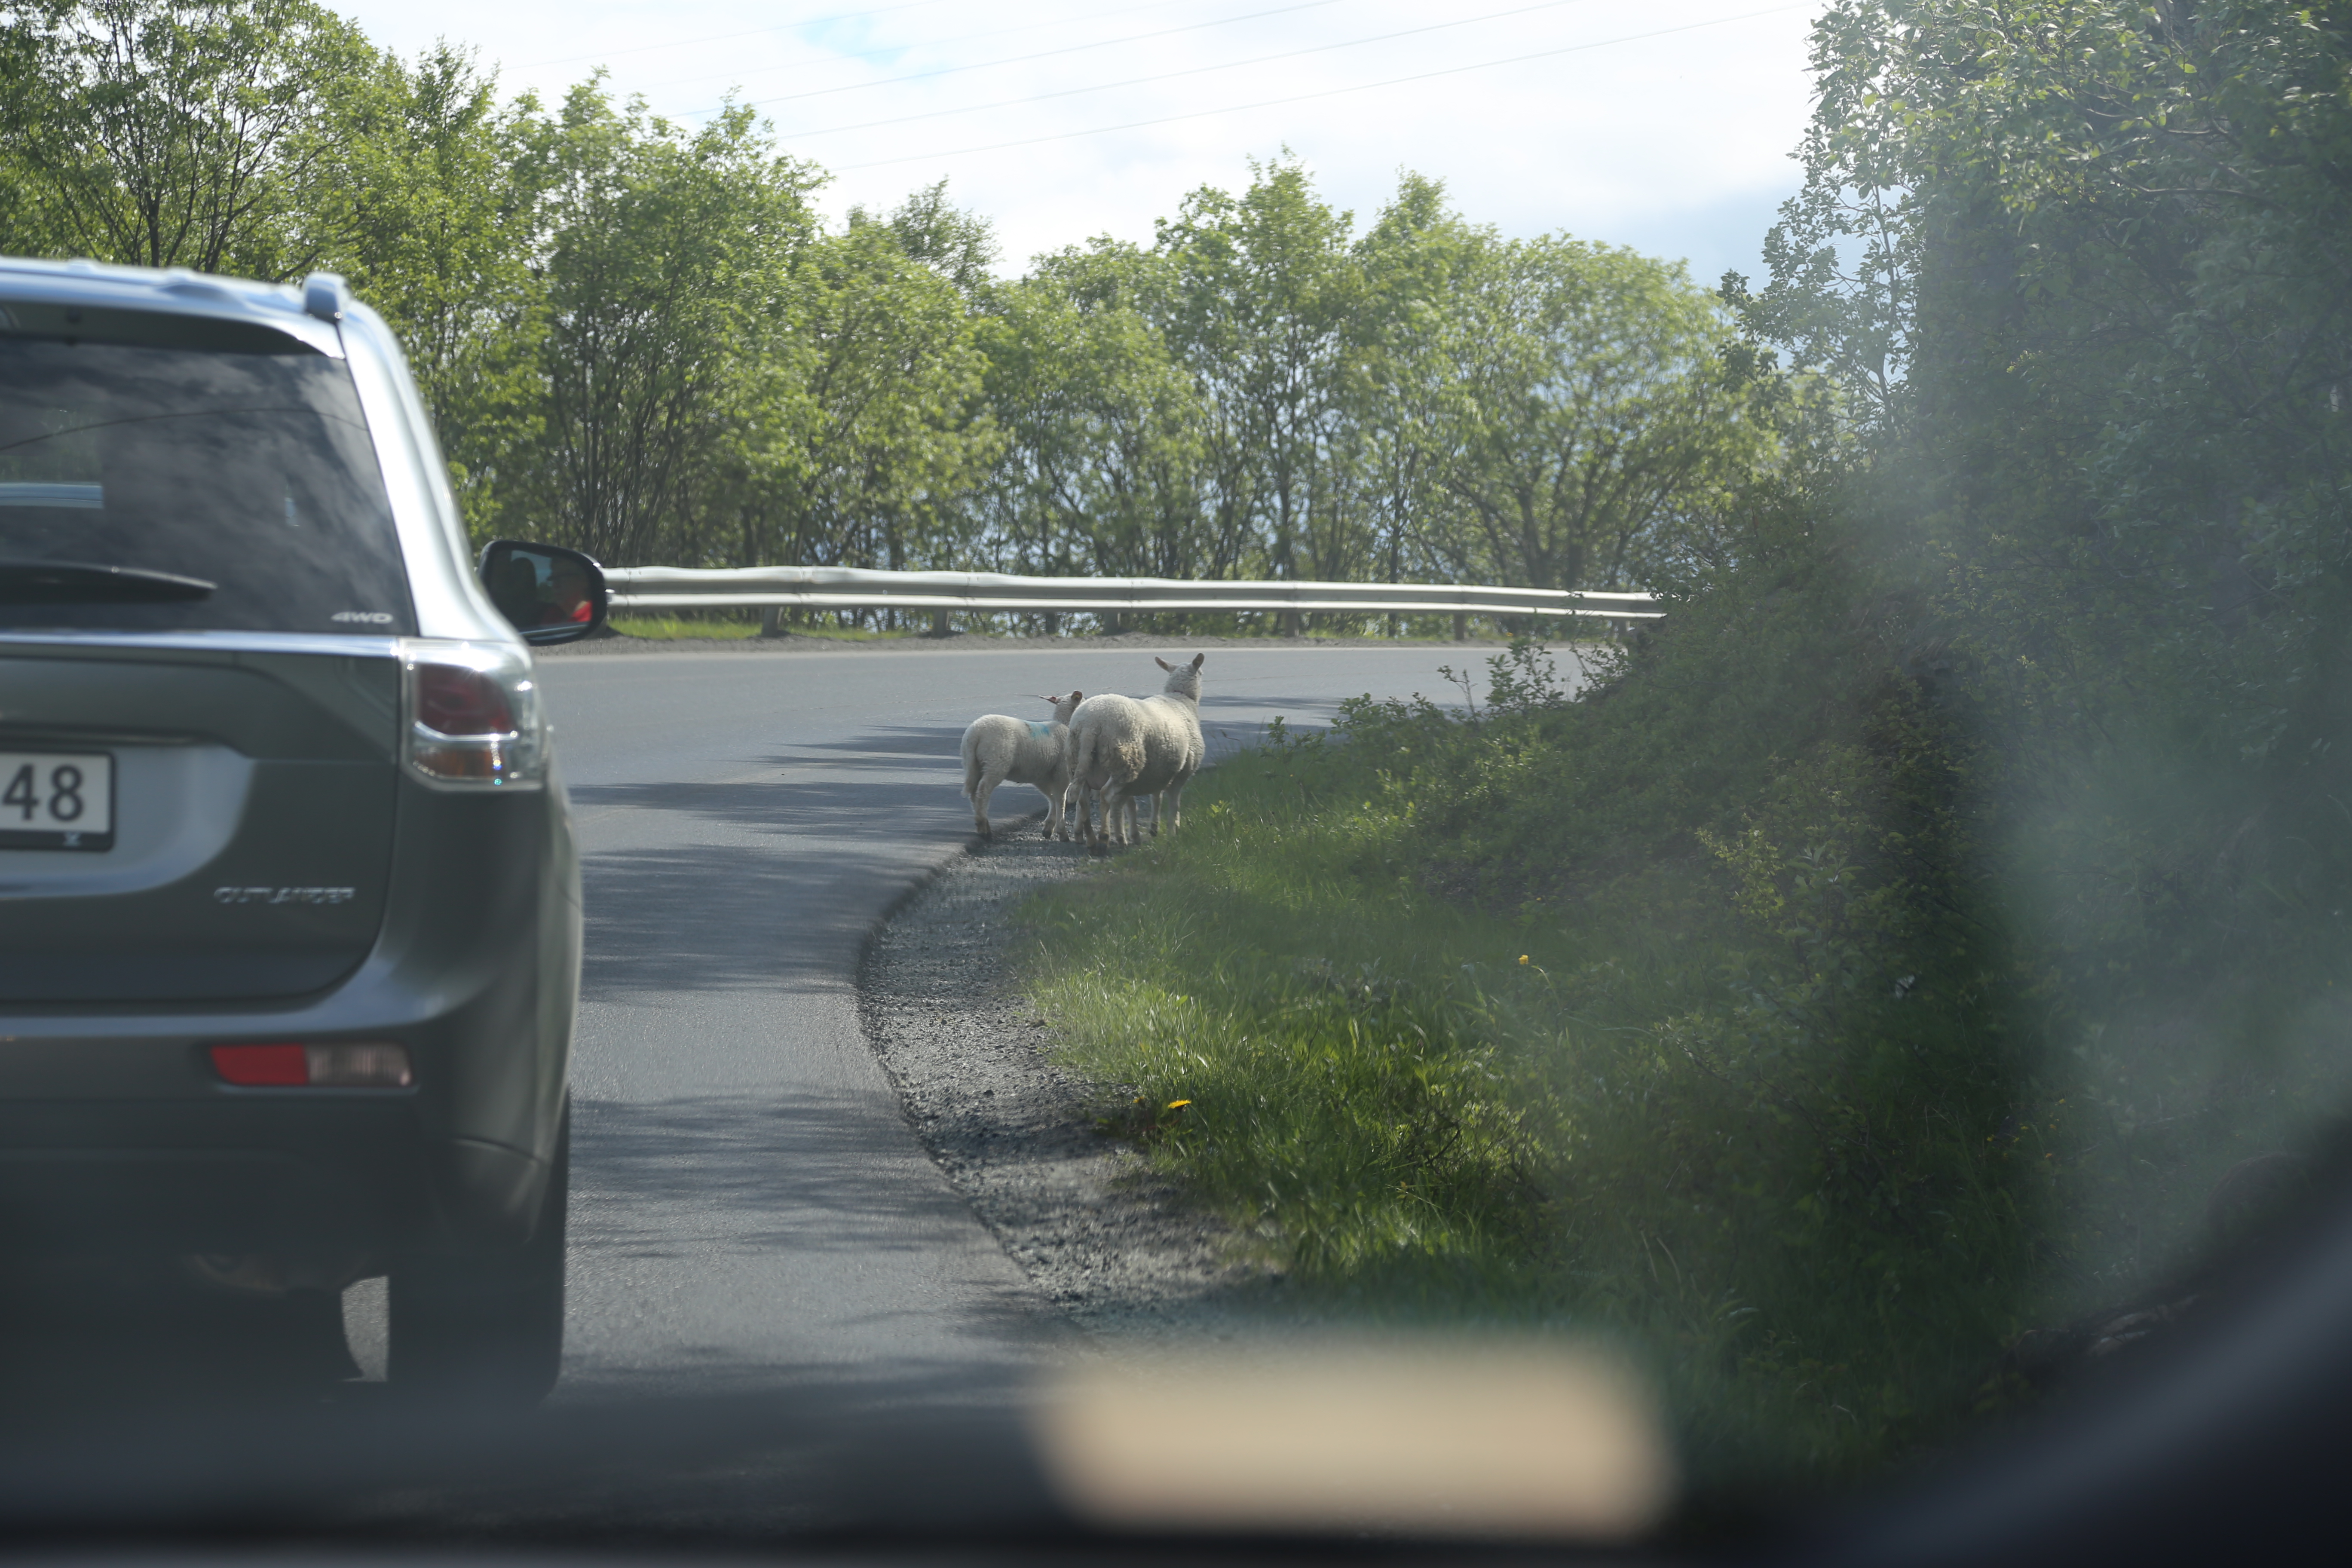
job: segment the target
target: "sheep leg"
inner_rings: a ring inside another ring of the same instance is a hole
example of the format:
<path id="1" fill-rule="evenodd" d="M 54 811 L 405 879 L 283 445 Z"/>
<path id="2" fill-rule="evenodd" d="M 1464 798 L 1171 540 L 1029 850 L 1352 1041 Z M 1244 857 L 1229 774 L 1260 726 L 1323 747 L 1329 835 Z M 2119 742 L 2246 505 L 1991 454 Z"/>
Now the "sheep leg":
<path id="1" fill-rule="evenodd" d="M 1108 835 L 1114 805 L 1108 786 L 1097 785 L 1081 790 L 1082 835 L 1090 855 L 1103 855 L 1108 853 Z"/>
<path id="2" fill-rule="evenodd" d="M 1099 853 L 1108 853 L 1112 845 L 1124 844 L 1122 814 L 1129 808 L 1122 784 L 1111 782 L 1099 788 L 1097 797 L 1099 813 L 1099 824 L 1093 842 Z"/>
<path id="3" fill-rule="evenodd" d="M 1002 784 L 1003 775 L 992 768 L 982 772 L 971 796 L 973 804 L 976 830 L 982 838 L 992 837 L 992 828 L 989 815 L 989 803 L 996 788 Z"/>
<path id="4" fill-rule="evenodd" d="M 1063 827 L 1067 793 L 1066 781 L 1050 779 L 1039 786 L 1046 797 L 1048 805 L 1047 817 L 1041 837 L 1047 839 L 1054 837 L 1057 829 L 1062 829 L 1062 836 L 1066 838 L 1066 829 Z"/>

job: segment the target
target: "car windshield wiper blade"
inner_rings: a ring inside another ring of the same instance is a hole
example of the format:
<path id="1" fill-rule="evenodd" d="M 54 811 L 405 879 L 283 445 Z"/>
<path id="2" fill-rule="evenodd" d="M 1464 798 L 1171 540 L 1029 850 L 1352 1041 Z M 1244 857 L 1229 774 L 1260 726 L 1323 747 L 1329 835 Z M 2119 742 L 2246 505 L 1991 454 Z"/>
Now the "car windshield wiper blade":
<path id="1" fill-rule="evenodd" d="M 151 603 L 189 601 L 209 596 L 218 586 L 211 581 L 165 572 L 92 563 L 0 559 L 0 604 L 112 603 Z"/>

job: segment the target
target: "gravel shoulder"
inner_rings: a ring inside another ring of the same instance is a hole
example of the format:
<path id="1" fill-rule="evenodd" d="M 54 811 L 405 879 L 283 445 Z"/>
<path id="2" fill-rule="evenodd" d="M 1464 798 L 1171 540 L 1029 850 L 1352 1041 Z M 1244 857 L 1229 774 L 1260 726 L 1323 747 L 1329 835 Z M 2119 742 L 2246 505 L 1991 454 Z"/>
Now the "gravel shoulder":
<path id="1" fill-rule="evenodd" d="M 1100 1131 L 1100 1119 L 1132 1097 L 1128 1086 L 1087 1084 L 1052 1061 L 1053 1032 L 1021 994 L 1013 964 L 1020 904 L 1034 890 L 1101 869 L 1078 845 L 1040 838 L 1042 814 L 1013 825 L 1002 816 L 996 839 L 975 846 L 904 902 L 874 933 L 859 970 L 860 1008 L 867 1035 L 930 1155 L 1039 1289 L 1082 1327 L 1110 1339 L 1153 1341 L 1239 1331 L 1278 1301 L 1281 1280 L 1238 1260 L 1232 1235 L 1216 1218 L 1187 1206 L 1180 1191 L 1150 1172 L 1139 1153 Z"/>

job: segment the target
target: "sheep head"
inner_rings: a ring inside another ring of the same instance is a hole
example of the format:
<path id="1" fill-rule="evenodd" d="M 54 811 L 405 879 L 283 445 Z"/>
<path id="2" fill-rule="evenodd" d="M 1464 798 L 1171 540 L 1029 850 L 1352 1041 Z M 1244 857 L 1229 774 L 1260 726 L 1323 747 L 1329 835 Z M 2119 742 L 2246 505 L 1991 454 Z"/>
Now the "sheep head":
<path id="1" fill-rule="evenodd" d="M 1205 659 L 1205 653 L 1197 655 L 1188 665 L 1174 665 L 1155 656 L 1155 661 L 1164 670 L 1170 673 L 1163 689 L 1165 692 L 1188 698 L 1197 702 L 1202 693 L 1201 670 Z"/>

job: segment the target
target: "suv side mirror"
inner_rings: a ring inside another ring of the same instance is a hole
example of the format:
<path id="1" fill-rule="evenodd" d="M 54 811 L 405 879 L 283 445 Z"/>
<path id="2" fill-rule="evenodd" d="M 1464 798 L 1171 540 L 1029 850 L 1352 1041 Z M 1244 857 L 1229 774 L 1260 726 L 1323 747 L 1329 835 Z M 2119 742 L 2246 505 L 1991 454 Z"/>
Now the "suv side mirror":
<path id="1" fill-rule="evenodd" d="M 561 547 L 499 539 L 485 546 L 479 561 L 479 575 L 494 605 L 530 644 L 543 646 L 580 640 L 604 628 L 608 616 L 608 592 L 600 563 L 583 552 Z"/>

